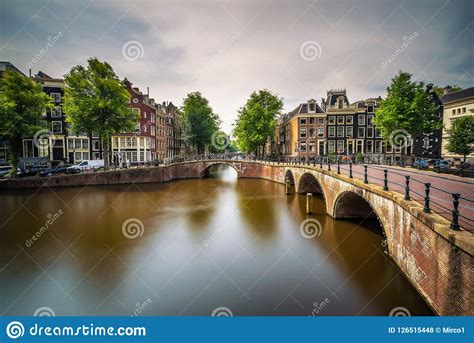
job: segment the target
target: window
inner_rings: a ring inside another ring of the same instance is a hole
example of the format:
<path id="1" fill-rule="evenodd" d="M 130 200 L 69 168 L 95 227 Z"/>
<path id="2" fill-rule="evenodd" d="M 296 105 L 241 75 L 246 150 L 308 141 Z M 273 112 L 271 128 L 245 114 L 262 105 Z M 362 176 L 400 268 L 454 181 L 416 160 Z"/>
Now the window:
<path id="1" fill-rule="evenodd" d="M 317 122 L 319 126 L 320 125 L 324 125 L 324 118 L 318 118 Z"/>
<path id="2" fill-rule="evenodd" d="M 382 141 L 375 141 L 375 153 L 382 153 Z"/>
<path id="3" fill-rule="evenodd" d="M 460 114 L 461 113 L 461 109 L 459 107 L 457 110 L 457 114 Z"/>
<path id="4" fill-rule="evenodd" d="M 341 109 L 343 108 L 343 99 L 338 99 L 338 108 Z"/>
<path id="5" fill-rule="evenodd" d="M 329 127 L 328 130 L 328 137 L 335 137 L 335 127 Z"/>
<path id="6" fill-rule="evenodd" d="M 140 108 L 132 108 L 132 112 L 137 115 L 140 115 Z"/>
<path id="7" fill-rule="evenodd" d="M 93 150 L 100 150 L 100 141 L 98 140 L 94 140 L 93 143 Z M 116 146 L 118 145 L 117 143 Z"/>
<path id="8" fill-rule="evenodd" d="M 364 138 L 365 136 L 365 128 L 363 127 L 359 127 L 358 130 L 358 138 Z"/>
<path id="9" fill-rule="evenodd" d="M 373 126 L 373 120 L 374 116 L 372 115 L 368 115 L 367 118 L 367 125 L 369 126 Z"/>
<path id="10" fill-rule="evenodd" d="M 309 110 L 310 112 L 314 112 L 315 110 L 315 104 L 314 103 L 310 103 L 309 106 Z"/>
<path id="11" fill-rule="evenodd" d="M 318 127 L 317 132 L 318 139 L 319 138 L 324 138 L 324 127 Z"/>
<path id="12" fill-rule="evenodd" d="M 337 143 L 337 153 L 340 154 L 344 153 L 344 141 L 342 140 L 338 140 Z"/>
<path id="13" fill-rule="evenodd" d="M 307 133 L 307 129 L 306 128 L 302 128 L 301 130 L 300 128 L 300 138 L 306 138 Z"/>
<path id="14" fill-rule="evenodd" d="M 344 126 L 338 126 L 337 129 L 337 137 L 344 137 Z"/>
<path id="15" fill-rule="evenodd" d="M 61 117 L 62 113 L 62 108 L 59 106 L 51 108 L 50 114 L 51 112 L 51 117 L 56 118 Z"/>
<path id="16" fill-rule="evenodd" d="M 375 129 L 375 137 L 377 138 L 381 138 L 380 131 L 379 129 Z"/>
<path id="17" fill-rule="evenodd" d="M 366 152 L 369 153 L 373 153 L 373 142 L 372 140 L 368 140 L 366 143 Z"/>
<path id="18" fill-rule="evenodd" d="M 353 125 L 353 116 L 347 116 L 346 119 L 346 124 L 349 125 Z"/>
<path id="19" fill-rule="evenodd" d="M 386 149 L 386 153 L 392 153 L 393 151 L 393 147 L 389 144 L 387 144 Z"/>
<path id="20" fill-rule="evenodd" d="M 302 152 L 306 152 L 306 143 L 301 143 L 300 150 Z"/>
<path id="21" fill-rule="evenodd" d="M 335 123 L 335 116 L 329 116 L 328 119 L 328 124 L 330 125 L 334 125 Z"/>
<path id="22" fill-rule="evenodd" d="M 454 108 L 452 111 L 452 115 L 455 115 L 456 114 L 456 110 Z"/>
<path id="23" fill-rule="evenodd" d="M 365 125 L 365 115 L 359 115 L 358 118 L 358 125 Z"/>
<path id="24" fill-rule="evenodd" d="M 55 103 L 60 103 L 61 101 L 61 94 L 59 93 L 52 92 L 51 94 L 50 92 L 50 97 L 52 98 Z"/>
<path id="25" fill-rule="evenodd" d="M 315 130 L 314 128 L 310 128 L 309 132 L 309 136 L 310 138 L 314 138 L 315 134 Z"/>
<path id="26" fill-rule="evenodd" d="M 300 118 L 300 125 L 306 125 L 307 121 L 306 118 Z"/>
<path id="27" fill-rule="evenodd" d="M 346 126 L 346 137 L 352 138 L 353 136 L 353 127 L 351 126 Z"/>
<path id="28" fill-rule="evenodd" d="M 328 152 L 331 153 L 335 153 L 335 141 L 328 141 Z"/>
<path id="29" fill-rule="evenodd" d="M 367 130 L 367 138 L 373 138 L 374 134 L 374 131 L 372 127 L 368 127 Z"/>
<path id="30" fill-rule="evenodd" d="M 337 124 L 340 125 L 344 125 L 344 116 L 337 116 Z"/>
<path id="31" fill-rule="evenodd" d="M 315 118 L 313 117 L 312 116 L 309 120 L 309 124 L 312 125 L 316 124 L 315 123 Z"/>
<path id="32" fill-rule="evenodd" d="M 466 109 L 464 106 L 462 109 L 462 113 L 466 113 Z"/>
<path id="33" fill-rule="evenodd" d="M 315 151 L 315 145 L 314 143 L 310 143 L 309 146 L 309 152 L 310 152 L 314 153 Z"/>
<path id="34" fill-rule="evenodd" d="M 374 112 L 374 106 L 372 105 L 368 105 L 367 108 L 367 112 L 372 113 Z"/>
<path id="35" fill-rule="evenodd" d="M 62 122 L 60 121 L 52 121 L 52 132 L 55 133 L 62 133 Z"/>

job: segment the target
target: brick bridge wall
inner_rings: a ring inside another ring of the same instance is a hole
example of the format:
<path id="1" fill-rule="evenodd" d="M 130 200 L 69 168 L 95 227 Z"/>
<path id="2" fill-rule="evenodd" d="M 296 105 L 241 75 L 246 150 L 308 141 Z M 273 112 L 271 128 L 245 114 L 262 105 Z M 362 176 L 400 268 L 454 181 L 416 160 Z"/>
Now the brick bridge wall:
<path id="1" fill-rule="evenodd" d="M 29 178 L 14 180 L 1 180 L 0 188 L 28 188 L 74 186 L 160 182 L 189 178 L 199 178 L 204 177 L 209 166 L 221 163 L 227 164 L 234 168 L 240 178 L 261 178 L 284 184 L 289 175 L 296 191 L 308 191 L 307 180 L 311 180 L 315 191 L 321 191 L 325 199 L 327 214 L 335 218 L 352 217 L 363 201 L 347 201 L 348 195 L 362 197 L 369 204 L 382 224 L 386 236 L 388 252 L 391 257 L 437 314 L 442 315 L 474 315 L 472 301 L 473 277 L 473 234 L 465 231 L 453 231 L 449 229 L 449 222 L 439 215 L 423 213 L 422 205 L 414 201 L 405 201 L 402 194 L 382 190 L 380 186 L 365 184 L 361 181 L 314 167 L 301 166 L 270 165 L 257 162 L 225 161 L 201 161 L 174 164 L 162 167 L 124 170 L 98 173 L 58 176 L 47 178 Z"/>

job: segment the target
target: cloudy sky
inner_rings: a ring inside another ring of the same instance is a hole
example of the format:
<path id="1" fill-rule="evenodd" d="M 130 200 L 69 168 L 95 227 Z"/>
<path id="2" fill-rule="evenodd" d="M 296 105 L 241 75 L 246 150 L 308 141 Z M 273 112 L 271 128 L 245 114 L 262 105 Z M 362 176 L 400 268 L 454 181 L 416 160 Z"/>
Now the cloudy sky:
<path id="1" fill-rule="evenodd" d="M 416 0 L 405 1 L 371 0 L 335 1 L 285 0 L 214 0 L 171 1 L 33 0 L 0 0 L 0 60 L 9 61 L 26 73 L 30 62 L 33 73 L 41 70 L 54 77 L 62 77 L 73 65 L 84 64 L 91 55 L 109 62 L 121 78 L 126 77 L 143 91 L 150 86 L 150 95 L 160 102 L 167 100 L 179 105 L 188 92 L 201 91 L 222 119 L 224 131 L 230 131 L 238 111 L 253 90 L 267 88 L 284 98 L 285 110 L 290 111 L 299 103 L 313 98 L 320 102 L 330 88 L 347 88 L 350 102 L 369 97 L 384 96 L 389 81 L 400 69 L 412 73 L 416 79 L 440 85 L 455 84 L 465 87 L 474 85 L 473 59 L 474 55 L 474 0 Z M 31 61 L 51 40 L 54 45 L 36 61 Z"/>

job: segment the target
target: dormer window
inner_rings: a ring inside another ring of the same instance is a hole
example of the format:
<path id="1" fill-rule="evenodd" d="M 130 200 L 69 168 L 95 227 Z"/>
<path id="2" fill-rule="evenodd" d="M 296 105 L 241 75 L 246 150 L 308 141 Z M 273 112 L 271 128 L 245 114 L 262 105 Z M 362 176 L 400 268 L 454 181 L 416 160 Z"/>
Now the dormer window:
<path id="1" fill-rule="evenodd" d="M 343 109 L 343 99 L 338 99 L 338 109 Z"/>
<path id="2" fill-rule="evenodd" d="M 311 112 L 315 112 L 315 103 L 309 103 L 309 111 Z"/>
<path id="3" fill-rule="evenodd" d="M 374 112 L 374 108 L 373 104 L 369 104 L 368 106 L 367 104 L 367 111 L 368 113 L 372 113 Z"/>

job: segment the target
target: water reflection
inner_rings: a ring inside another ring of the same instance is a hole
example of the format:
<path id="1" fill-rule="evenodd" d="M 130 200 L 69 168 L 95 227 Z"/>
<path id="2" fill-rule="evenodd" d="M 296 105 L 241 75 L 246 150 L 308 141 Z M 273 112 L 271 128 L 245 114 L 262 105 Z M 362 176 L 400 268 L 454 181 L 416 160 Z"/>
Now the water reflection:
<path id="1" fill-rule="evenodd" d="M 306 217 L 304 196 L 286 196 L 282 185 L 263 180 L 237 179 L 234 169 L 217 166 L 210 170 L 209 179 L 180 181 L 161 184 L 126 185 L 42 190 L 32 196 L 31 191 L 2 191 L 1 217 L 4 225 L 0 233 L 0 308 L 4 315 L 30 315 L 40 306 L 49 306 L 59 315 L 133 315 L 137 303 L 142 303 L 149 298 L 151 302 L 141 315 L 209 315 L 213 309 L 222 306 L 230 308 L 235 315 L 311 315 L 315 303 L 329 300 L 322 309 L 318 308 L 318 315 L 387 315 L 393 307 L 407 307 L 414 316 L 431 314 L 430 310 L 399 270 L 384 253 L 380 243 L 382 239 L 377 222 L 335 221 L 324 214 L 324 199 L 315 199 L 315 214 L 308 217 L 317 219 L 322 225 L 321 236 L 306 240 L 299 232 L 300 224 Z M 61 208 L 65 213 L 29 247 L 25 246 L 25 240 L 38 232 L 49 214 Z M 143 235 L 134 239 L 125 238 L 122 229 L 123 222 L 133 217 L 143 223 Z"/>

